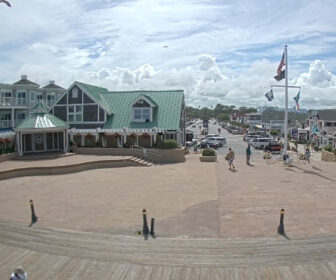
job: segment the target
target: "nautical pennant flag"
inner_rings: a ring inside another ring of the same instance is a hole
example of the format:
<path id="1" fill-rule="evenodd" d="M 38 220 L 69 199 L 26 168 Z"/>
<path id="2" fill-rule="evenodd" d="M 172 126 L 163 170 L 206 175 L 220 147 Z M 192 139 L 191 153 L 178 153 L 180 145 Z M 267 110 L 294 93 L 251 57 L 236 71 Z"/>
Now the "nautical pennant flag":
<path id="1" fill-rule="evenodd" d="M 296 104 L 296 110 L 298 113 L 299 109 L 299 104 L 300 94 L 300 90 L 297 95 L 293 98 Z"/>
<path id="2" fill-rule="evenodd" d="M 282 70 L 283 66 L 285 66 L 286 62 L 285 64 L 285 53 L 283 53 L 282 58 L 279 65 L 277 69 L 277 75 L 273 77 L 278 81 L 279 81 L 285 78 L 285 70 Z"/>
<path id="3" fill-rule="evenodd" d="M 274 98 L 273 92 L 271 88 L 271 90 L 265 94 L 265 98 L 266 97 L 268 101 L 272 101 Z"/>

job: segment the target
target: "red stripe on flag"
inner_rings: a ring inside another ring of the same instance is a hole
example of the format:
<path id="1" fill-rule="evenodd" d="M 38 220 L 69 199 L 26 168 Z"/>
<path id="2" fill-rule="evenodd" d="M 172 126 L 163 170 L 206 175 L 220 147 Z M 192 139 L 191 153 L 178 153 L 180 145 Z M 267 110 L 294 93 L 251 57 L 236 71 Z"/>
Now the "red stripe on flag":
<path id="1" fill-rule="evenodd" d="M 280 63 L 277 70 L 278 75 L 280 75 L 282 71 L 282 67 L 286 64 L 285 63 L 284 52 Z"/>

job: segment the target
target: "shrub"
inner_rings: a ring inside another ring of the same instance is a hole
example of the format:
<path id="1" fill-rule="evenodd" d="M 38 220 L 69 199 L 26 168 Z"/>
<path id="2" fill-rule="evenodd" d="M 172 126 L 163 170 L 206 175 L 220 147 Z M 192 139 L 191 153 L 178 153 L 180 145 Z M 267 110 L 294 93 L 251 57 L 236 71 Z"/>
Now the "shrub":
<path id="1" fill-rule="evenodd" d="M 333 148 L 331 146 L 327 146 L 323 148 L 325 149 L 324 150 L 329 152 L 333 152 Z"/>
<path id="2" fill-rule="evenodd" d="M 205 148 L 207 149 L 203 149 L 202 152 L 202 156 L 215 156 L 216 154 L 215 150 L 211 148 Z"/>
<path id="3" fill-rule="evenodd" d="M 274 136 L 278 135 L 278 131 L 276 130 L 271 130 L 270 133 L 273 137 Z"/>
<path id="4" fill-rule="evenodd" d="M 158 149 L 175 149 L 177 148 L 177 144 L 176 140 L 164 140 L 157 143 L 157 145 Z"/>

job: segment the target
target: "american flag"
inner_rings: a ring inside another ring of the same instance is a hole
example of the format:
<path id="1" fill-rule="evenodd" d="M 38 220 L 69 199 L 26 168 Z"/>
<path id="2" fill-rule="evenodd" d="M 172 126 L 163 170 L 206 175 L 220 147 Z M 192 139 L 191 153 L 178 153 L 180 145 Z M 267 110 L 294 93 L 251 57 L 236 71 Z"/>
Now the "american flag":
<path id="1" fill-rule="evenodd" d="M 285 64 L 285 59 L 284 54 L 283 52 L 282 58 L 277 70 L 277 74 L 280 75 L 282 71 L 282 68 Z"/>

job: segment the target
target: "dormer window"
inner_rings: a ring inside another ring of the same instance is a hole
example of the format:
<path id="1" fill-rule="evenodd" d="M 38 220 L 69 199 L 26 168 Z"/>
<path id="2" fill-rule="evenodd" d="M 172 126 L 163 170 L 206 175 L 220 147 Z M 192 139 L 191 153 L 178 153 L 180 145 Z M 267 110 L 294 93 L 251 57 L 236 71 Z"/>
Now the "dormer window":
<path id="1" fill-rule="evenodd" d="M 132 106 L 132 121 L 135 122 L 152 122 L 153 120 L 153 108 L 158 106 L 150 99 L 150 98 L 144 95 L 140 95 L 133 101 Z"/>
<path id="2" fill-rule="evenodd" d="M 151 122 L 152 120 L 152 109 L 150 108 L 139 108 L 133 107 L 133 121 L 136 122 Z"/>

